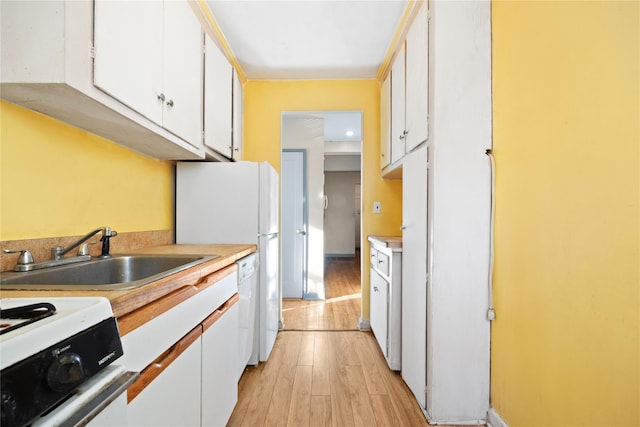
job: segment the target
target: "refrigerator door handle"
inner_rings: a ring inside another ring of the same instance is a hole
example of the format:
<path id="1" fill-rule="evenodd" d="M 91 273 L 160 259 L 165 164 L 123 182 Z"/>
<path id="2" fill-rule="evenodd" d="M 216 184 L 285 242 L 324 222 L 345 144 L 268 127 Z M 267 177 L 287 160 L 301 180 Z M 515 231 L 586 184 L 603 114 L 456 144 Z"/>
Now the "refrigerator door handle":
<path id="1" fill-rule="evenodd" d="M 268 237 L 277 236 L 278 234 L 278 232 L 274 232 L 272 233 L 258 233 L 257 235 L 258 239 L 260 237 Z"/>

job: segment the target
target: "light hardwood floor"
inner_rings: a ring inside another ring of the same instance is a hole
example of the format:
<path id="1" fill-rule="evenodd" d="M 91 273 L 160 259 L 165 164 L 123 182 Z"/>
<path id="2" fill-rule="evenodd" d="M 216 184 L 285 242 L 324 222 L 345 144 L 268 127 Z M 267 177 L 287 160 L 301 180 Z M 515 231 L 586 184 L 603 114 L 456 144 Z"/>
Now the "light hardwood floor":
<path id="1" fill-rule="evenodd" d="M 274 348 L 268 361 L 246 369 L 239 385 L 239 399 L 228 425 L 233 426 L 423 426 L 428 425 L 417 403 L 399 375 L 388 368 L 371 332 L 341 331 L 281 331 L 278 336 Z"/>
<path id="2" fill-rule="evenodd" d="M 359 317 L 361 313 L 361 293 L 360 253 L 359 250 L 354 258 L 325 258 L 325 301 L 314 301 L 294 299 L 283 299 L 283 321 L 285 330 L 357 330 Z"/>
<path id="3" fill-rule="evenodd" d="M 255 367 L 247 367 L 240 381 L 238 402 L 227 426 L 316 426 L 327 427 L 350 426 L 428 426 L 426 420 L 417 402 L 399 374 L 389 369 L 375 338 L 370 331 L 357 331 L 357 321 L 360 314 L 360 275 L 359 256 L 355 259 L 337 258 L 327 260 L 325 269 L 326 301 L 284 300 L 283 305 L 285 329 L 279 333 L 268 361 Z"/>

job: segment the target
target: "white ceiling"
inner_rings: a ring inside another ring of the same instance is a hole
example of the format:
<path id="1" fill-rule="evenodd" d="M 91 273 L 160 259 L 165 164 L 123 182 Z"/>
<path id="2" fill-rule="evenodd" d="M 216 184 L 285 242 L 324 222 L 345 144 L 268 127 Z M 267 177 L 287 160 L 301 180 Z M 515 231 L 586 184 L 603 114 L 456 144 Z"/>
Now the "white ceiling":
<path id="1" fill-rule="evenodd" d="M 375 78 L 384 59 L 408 1 L 404 0 L 290 0 L 286 1 L 264 0 L 207 0 L 208 5 L 237 61 L 248 79 L 354 79 Z"/>

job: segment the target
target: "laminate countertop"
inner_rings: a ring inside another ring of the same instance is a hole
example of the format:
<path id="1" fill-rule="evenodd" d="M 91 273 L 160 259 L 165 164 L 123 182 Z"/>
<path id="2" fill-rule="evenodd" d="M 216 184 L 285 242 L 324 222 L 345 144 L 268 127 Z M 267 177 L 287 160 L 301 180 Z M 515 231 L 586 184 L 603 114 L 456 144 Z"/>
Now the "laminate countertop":
<path id="1" fill-rule="evenodd" d="M 178 303 L 195 294 L 204 288 L 212 285 L 218 280 L 236 270 L 235 261 L 257 251 L 257 245 L 236 244 L 185 245 L 181 244 L 149 247 L 127 252 L 127 254 L 162 254 L 219 255 L 216 258 L 137 288 L 126 290 L 80 290 L 76 291 L 32 290 L 0 290 L 0 298 L 25 297 L 35 298 L 54 297 L 93 296 L 106 297 L 110 301 L 114 315 L 118 320 L 121 327 L 121 335 L 138 326 L 140 321 L 133 322 L 123 331 L 123 320 L 134 317 L 136 313 L 165 311 Z M 151 306 L 157 307 L 150 311 Z"/>

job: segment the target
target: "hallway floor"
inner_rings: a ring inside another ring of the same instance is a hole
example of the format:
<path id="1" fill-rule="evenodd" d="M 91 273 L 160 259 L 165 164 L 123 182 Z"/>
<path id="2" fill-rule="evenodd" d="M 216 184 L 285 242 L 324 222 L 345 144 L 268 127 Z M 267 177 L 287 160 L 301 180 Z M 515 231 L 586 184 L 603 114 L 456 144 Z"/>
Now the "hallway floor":
<path id="1" fill-rule="evenodd" d="M 356 251 L 356 257 L 334 258 L 325 258 L 325 293 L 326 299 L 322 301 L 315 301 L 295 299 L 283 299 L 283 320 L 285 330 L 358 330 L 358 321 L 361 311 L 361 294 L 360 251 Z"/>

